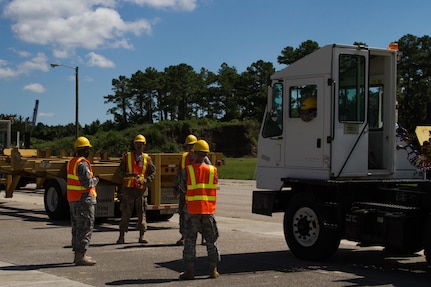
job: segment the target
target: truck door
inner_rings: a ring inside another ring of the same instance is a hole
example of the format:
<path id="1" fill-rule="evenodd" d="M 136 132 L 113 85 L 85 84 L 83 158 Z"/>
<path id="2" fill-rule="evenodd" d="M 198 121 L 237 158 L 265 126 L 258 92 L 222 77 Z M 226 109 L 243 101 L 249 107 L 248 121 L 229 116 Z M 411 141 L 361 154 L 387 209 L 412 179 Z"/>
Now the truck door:
<path id="1" fill-rule="evenodd" d="M 354 48 L 338 47 L 334 47 L 333 54 L 333 81 L 334 95 L 333 132 L 331 148 L 331 177 L 352 177 L 366 176 L 368 172 L 368 124 L 367 120 L 368 94 L 369 90 L 368 85 L 369 55 L 369 51 Z"/>
<path id="2" fill-rule="evenodd" d="M 325 96 L 324 98 L 325 81 L 325 77 L 317 77 L 313 78 L 294 79 L 289 79 L 285 80 L 286 93 L 289 98 L 287 110 L 288 110 L 286 129 L 286 142 L 285 157 L 286 166 L 293 168 L 298 172 L 303 169 L 321 170 L 324 166 L 324 148 L 325 150 L 324 135 L 325 111 L 324 106 Z"/>

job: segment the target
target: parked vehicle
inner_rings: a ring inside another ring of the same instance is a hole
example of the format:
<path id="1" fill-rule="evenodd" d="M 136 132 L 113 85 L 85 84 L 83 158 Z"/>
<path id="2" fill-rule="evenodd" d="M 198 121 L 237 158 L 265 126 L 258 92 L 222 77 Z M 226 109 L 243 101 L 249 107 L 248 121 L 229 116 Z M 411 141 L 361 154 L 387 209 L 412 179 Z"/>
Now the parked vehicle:
<path id="1" fill-rule="evenodd" d="M 256 173 L 257 190 L 253 192 L 252 213 L 270 215 L 275 212 L 284 212 L 284 235 L 290 250 L 298 258 L 313 260 L 329 259 L 337 250 L 341 239 L 352 240 L 367 246 L 373 245 L 382 246 L 388 251 L 413 253 L 424 249 L 426 260 L 431 264 L 431 183 L 427 172 L 431 166 L 426 148 L 416 150 L 410 143 L 407 131 L 397 125 L 397 60 L 401 57 L 396 44 L 391 44 L 388 49 L 349 45 L 332 44 L 321 48 L 274 74 L 268 96 L 268 102 L 259 137 Z M 431 134 L 431 128 L 426 125 L 417 128 L 418 137 L 425 145 Z"/>

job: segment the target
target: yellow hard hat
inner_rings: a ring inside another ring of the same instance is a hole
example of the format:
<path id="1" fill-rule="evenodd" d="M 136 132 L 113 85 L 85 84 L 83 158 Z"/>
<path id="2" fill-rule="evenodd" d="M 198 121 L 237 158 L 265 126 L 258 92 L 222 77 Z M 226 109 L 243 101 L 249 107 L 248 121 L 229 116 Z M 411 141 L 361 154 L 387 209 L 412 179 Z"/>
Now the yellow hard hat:
<path id="1" fill-rule="evenodd" d="M 317 101 L 315 97 L 309 97 L 304 100 L 302 104 L 301 109 L 302 110 L 316 109 L 317 107 Z"/>
<path id="2" fill-rule="evenodd" d="M 139 142 L 146 144 L 146 138 L 142 135 L 140 134 L 136 136 L 134 140 L 134 143 Z"/>
<path id="3" fill-rule="evenodd" d="M 81 136 L 77 138 L 74 144 L 75 149 L 76 148 L 91 147 L 93 146 L 91 145 L 89 140 L 85 137 Z"/>
<path id="4" fill-rule="evenodd" d="M 204 140 L 198 140 L 194 145 L 193 147 L 193 151 L 198 152 L 203 152 L 208 153 L 210 152 L 209 148 L 209 144 Z"/>
<path id="5" fill-rule="evenodd" d="M 194 144 L 197 142 L 197 137 L 192 134 L 191 134 L 187 136 L 185 140 L 185 145 L 189 145 Z"/>

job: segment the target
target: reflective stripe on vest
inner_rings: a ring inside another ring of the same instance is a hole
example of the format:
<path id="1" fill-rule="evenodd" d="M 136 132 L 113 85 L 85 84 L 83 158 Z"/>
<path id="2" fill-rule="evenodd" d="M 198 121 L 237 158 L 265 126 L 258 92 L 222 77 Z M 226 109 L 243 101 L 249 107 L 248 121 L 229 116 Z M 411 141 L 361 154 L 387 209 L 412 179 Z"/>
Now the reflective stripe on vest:
<path id="1" fill-rule="evenodd" d="M 214 166 L 205 164 L 192 164 L 187 167 L 188 179 L 186 199 L 188 211 L 191 214 L 212 214 L 215 212 L 216 204 L 216 194 L 217 184 L 215 176 L 216 170 Z M 196 171 L 199 171 L 198 178 L 196 176 Z"/>
<path id="2" fill-rule="evenodd" d="M 83 193 L 90 192 L 93 197 L 97 197 L 96 189 L 95 187 L 87 188 L 83 187 L 80 182 L 78 174 L 78 166 L 81 161 L 85 161 L 89 165 L 91 177 L 93 174 L 91 165 L 89 161 L 83 157 L 73 157 L 67 164 L 67 201 L 79 201 Z"/>
<path id="3" fill-rule="evenodd" d="M 126 173 L 135 173 L 139 174 L 139 177 L 146 177 L 146 173 L 148 165 L 148 154 L 144 153 L 142 153 L 143 157 L 143 162 L 142 166 L 138 166 L 136 163 L 134 152 L 128 152 L 126 156 Z M 144 189 L 146 185 L 139 185 L 136 177 L 134 176 L 128 176 L 124 177 L 124 185 L 128 188 L 133 188 Z"/>
<path id="4" fill-rule="evenodd" d="M 191 164 L 190 155 L 189 157 L 189 152 L 185 152 L 182 154 L 181 165 L 181 170 L 185 169 L 185 168 Z"/>

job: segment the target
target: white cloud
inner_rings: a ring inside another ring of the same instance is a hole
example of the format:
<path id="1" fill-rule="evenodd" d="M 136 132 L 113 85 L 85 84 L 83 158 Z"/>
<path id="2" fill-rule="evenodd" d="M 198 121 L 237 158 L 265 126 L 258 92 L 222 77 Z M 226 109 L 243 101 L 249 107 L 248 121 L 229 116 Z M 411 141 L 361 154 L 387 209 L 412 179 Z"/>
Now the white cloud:
<path id="1" fill-rule="evenodd" d="M 18 50 L 14 48 L 10 48 L 10 50 L 22 57 L 28 57 L 32 54 L 30 52 L 26 51 Z"/>
<path id="2" fill-rule="evenodd" d="M 39 112 L 37 116 L 40 117 L 46 117 L 51 118 L 55 116 L 55 114 L 53 113 Z"/>
<path id="3" fill-rule="evenodd" d="M 140 19 L 130 22 L 123 20 L 118 12 L 114 8 L 117 1 L 112 0 L 108 1 L 104 0 L 79 0 L 69 1 L 47 0 L 12 0 L 6 6 L 4 10 L 3 16 L 14 21 L 12 28 L 13 33 L 20 39 L 26 42 L 44 45 L 51 45 L 57 52 L 64 51 L 60 55 L 78 48 L 94 49 L 118 46 L 125 48 L 133 47 L 128 41 L 126 36 L 131 33 L 138 36 L 144 33 L 150 34 L 152 29 L 152 23 L 145 19 Z"/>
<path id="4" fill-rule="evenodd" d="M 0 70 L 0 78 L 9 78 L 14 77 L 20 74 L 18 72 L 7 67 L 5 68 L 1 67 Z"/>
<path id="5" fill-rule="evenodd" d="M 53 54 L 55 58 L 63 59 L 67 58 L 72 54 L 74 53 L 65 49 L 59 50 L 61 49 L 53 49 Z"/>
<path id="6" fill-rule="evenodd" d="M 115 67 L 115 64 L 110 60 L 101 55 L 97 54 L 94 52 L 89 52 L 86 57 L 89 58 L 88 62 L 86 63 L 90 66 L 95 66 L 105 68 L 110 68 Z"/>
<path id="7" fill-rule="evenodd" d="M 126 1 L 130 2 L 143 6 L 145 5 L 150 6 L 155 8 L 170 9 L 188 11 L 192 11 L 196 9 L 197 4 L 197 0 L 128 0 Z"/>
<path id="8" fill-rule="evenodd" d="M 36 93 L 44 93 L 46 90 L 41 84 L 37 83 L 34 83 L 27 85 L 22 89 Z"/>
<path id="9" fill-rule="evenodd" d="M 49 70 L 49 66 L 47 62 L 47 56 L 43 53 L 38 53 L 36 56 L 28 61 L 22 62 L 24 63 L 19 64 L 18 68 L 18 72 L 21 74 L 23 73 L 27 73 L 33 70 L 37 70 L 46 72 Z"/>
<path id="10" fill-rule="evenodd" d="M 36 56 L 30 59 L 19 64 L 16 68 L 12 68 L 7 65 L 9 64 L 7 61 L 0 59 L 0 78 L 9 78 L 17 76 L 24 74 L 27 74 L 34 70 L 47 72 L 49 69 L 47 62 L 47 56 L 43 53 L 38 53 Z"/>

